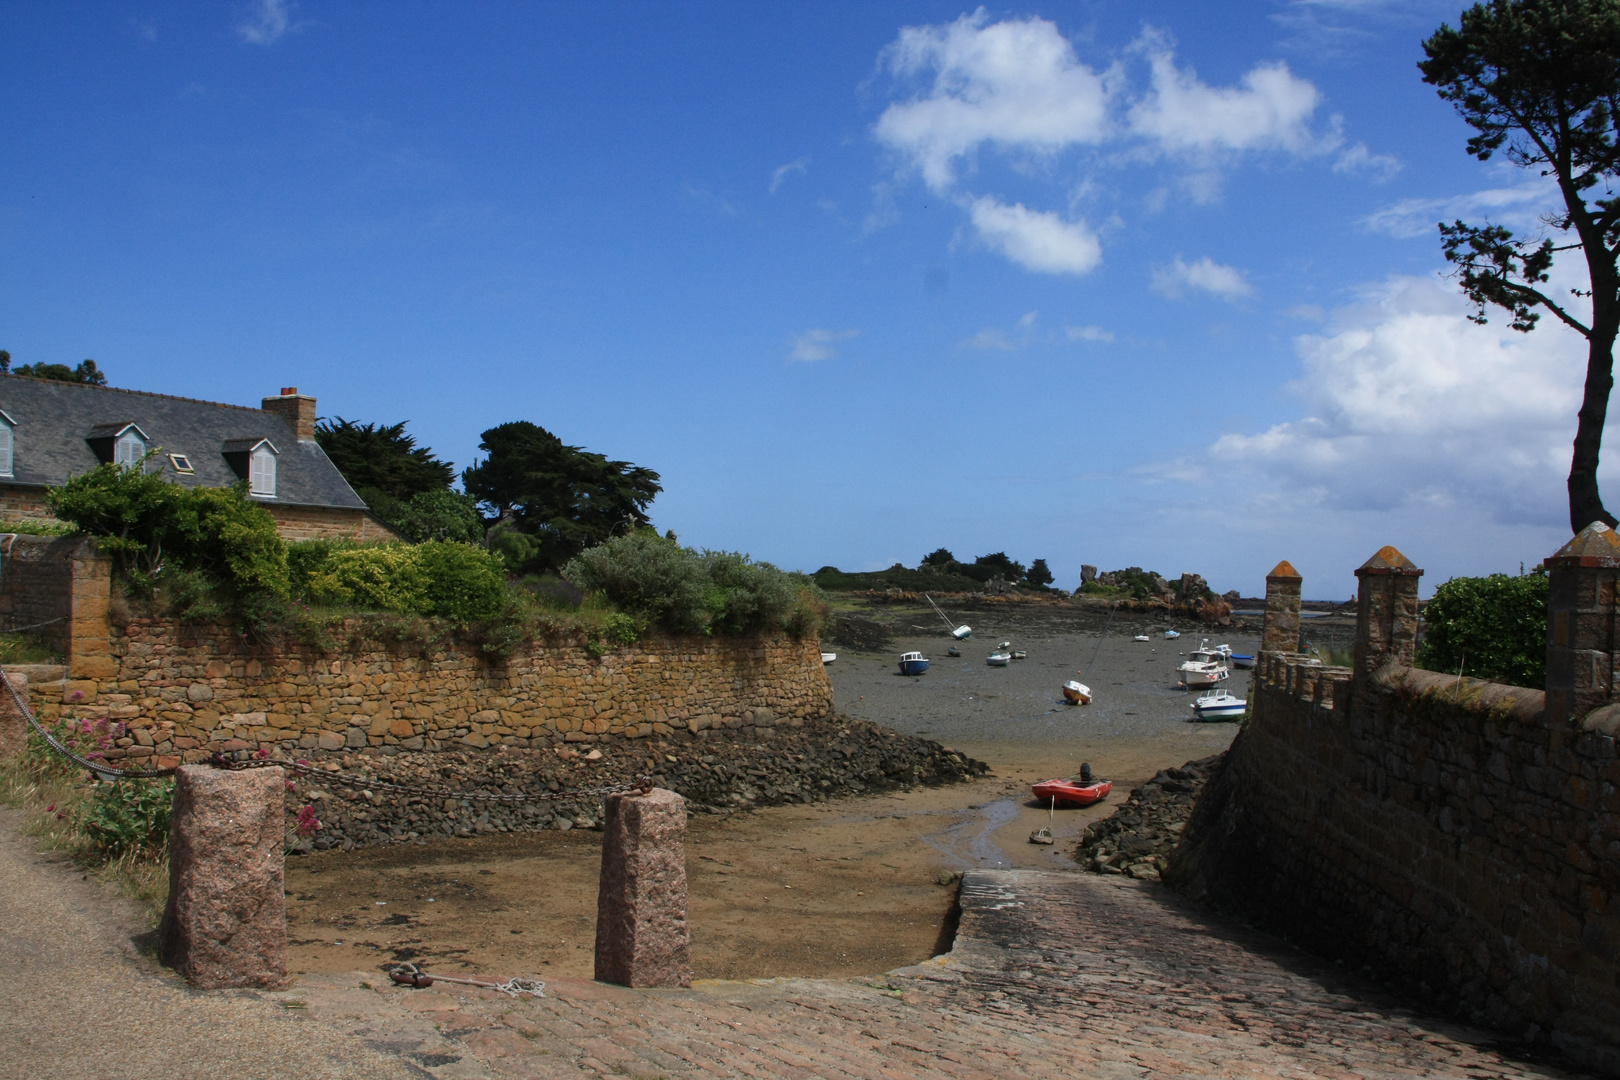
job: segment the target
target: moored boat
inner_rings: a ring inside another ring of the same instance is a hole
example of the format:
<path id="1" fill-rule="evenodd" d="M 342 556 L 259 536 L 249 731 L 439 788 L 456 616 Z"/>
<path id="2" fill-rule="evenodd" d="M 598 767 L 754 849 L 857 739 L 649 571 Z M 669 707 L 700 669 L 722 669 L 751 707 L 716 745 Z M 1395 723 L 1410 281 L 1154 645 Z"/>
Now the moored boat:
<path id="1" fill-rule="evenodd" d="M 1069 680 L 1063 685 L 1062 692 L 1065 699 L 1070 705 L 1088 705 L 1092 697 L 1090 687 L 1075 680 Z"/>
<path id="2" fill-rule="evenodd" d="M 1205 638 L 1200 648 L 1187 654 L 1187 659 L 1179 665 L 1177 671 L 1179 682 L 1188 689 L 1215 685 L 1230 677 L 1230 669 L 1227 662 L 1230 651 L 1226 646 L 1211 648 Z"/>
<path id="3" fill-rule="evenodd" d="M 1138 642 L 1148 642 L 1150 639 L 1147 634 L 1137 634 L 1133 636 L 1132 640 Z"/>
<path id="4" fill-rule="evenodd" d="M 1180 634 L 1177 630 L 1169 629 L 1164 632 L 1163 637 L 1167 640 L 1173 640 L 1179 638 Z"/>
<path id="5" fill-rule="evenodd" d="M 901 675 L 916 676 L 920 675 L 928 670 L 930 661 L 922 655 L 921 651 L 903 652 L 899 662 L 899 667 Z"/>
<path id="6" fill-rule="evenodd" d="M 837 654 L 832 652 L 821 652 L 821 659 L 824 665 L 829 664 L 835 661 L 837 657 Z"/>
<path id="7" fill-rule="evenodd" d="M 1089 806 L 1106 798 L 1111 791 L 1112 783 L 1106 780 L 1094 780 L 1087 782 L 1075 779 L 1054 779 L 1035 784 L 1032 789 L 1035 796 L 1043 802 L 1052 802 L 1058 805 Z"/>
<path id="8" fill-rule="evenodd" d="M 987 663 L 992 666 L 1000 666 L 1004 667 L 1008 665 L 1012 658 L 1010 653 L 1002 652 L 993 652 L 987 658 Z"/>
<path id="9" fill-rule="evenodd" d="M 1224 689 L 1200 695 L 1191 705 L 1197 719 L 1203 721 L 1240 718 L 1245 714 L 1247 704 L 1245 699 L 1239 698 Z"/>
<path id="10" fill-rule="evenodd" d="M 1254 655 L 1237 654 L 1233 653 L 1231 657 L 1232 666 L 1239 669 L 1251 669 L 1255 667 L 1256 659 Z"/>

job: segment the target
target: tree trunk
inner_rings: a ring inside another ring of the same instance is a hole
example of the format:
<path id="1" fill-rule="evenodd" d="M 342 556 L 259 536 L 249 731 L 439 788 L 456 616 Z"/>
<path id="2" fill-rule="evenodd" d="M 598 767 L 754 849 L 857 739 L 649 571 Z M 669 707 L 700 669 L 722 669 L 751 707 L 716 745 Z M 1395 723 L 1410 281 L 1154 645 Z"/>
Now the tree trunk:
<path id="1" fill-rule="evenodd" d="M 1617 329 L 1615 315 L 1600 320 L 1595 318 L 1590 337 L 1588 366 L 1568 482 L 1570 517 L 1572 532 L 1577 533 L 1594 522 L 1601 521 L 1611 527 L 1620 524 L 1604 507 L 1599 490 L 1597 471 L 1609 397 L 1613 386 L 1613 349 Z"/>

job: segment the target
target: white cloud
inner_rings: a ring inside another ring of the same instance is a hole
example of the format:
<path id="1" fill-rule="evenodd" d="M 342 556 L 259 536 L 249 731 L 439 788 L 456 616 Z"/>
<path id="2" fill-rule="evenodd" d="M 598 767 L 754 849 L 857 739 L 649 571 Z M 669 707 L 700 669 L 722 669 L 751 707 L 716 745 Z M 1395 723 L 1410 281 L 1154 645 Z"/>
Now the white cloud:
<path id="1" fill-rule="evenodd" d="M 1309 126 L 1321 96 L 1312 83 L 1295 77 L 1283 63 L 1260 64 L 1240 77 L 1238 87 L 1220 88 L 1203 84 L 1191 69 L 1178 69 L 1170 52 L 1149 39 L 1150 93 L 1129 108 L 1130 129 L 1169 152 L 1283 150 L 1298 154 L 1319 153 L 1322 144 Z"/>
<path id="2" fill-rule="evenodd" d="M 297 32 L 308 23 L 293 20 L 297 5 L 293 0 L 259 0 L 251 8 L 245 20 L 237 25 L 236 30 L 242 41 L 251 44 L 270 46 L 287 34 Z"/>
<path id="3" fill-rule="evenodd" d="M 1342 150 L 1337 157 L 1333 166 L 1333 171 L 1341 173 L 1368 173 L 1378 181 L 1386 180 L 1402 169 L 1401 161 L 1392 156 L 1372 153 L 1365 144 L 1359 142 Z"/>
<path id="4" fill-rule="evenodd" d="M 1053 153 L 1073 145 L 1100 142 L 1108 132 L 1108 89 L 1105 78 L 1078 61 L 1072 47 L 1051 22 L 1037 18 L 990 23 L 983 7 L 944 26 L 906 27 L 883 54 L 882 61 L 896 76 L 907 78 L 932 74 L 931 84 L 913 100 L 889 105 L 873 128 L 879 141 L 904 155 L 935 191 L 946 191 L 954 185 L 954 162 L 986 142 L 1026 152 Z"/>
<path id="5" fill-rule="evenodd" d="M 860 330 L 852 329 L 836 331 L 825 329 L 810 329 L 796 336 L 790 344 L 788 359 L 792 361 L 812 362 L 830 359 L 838 354 L 837 343 L 857 337 Z"/>
<path id="6" fill-rule="evenodd" d="M 961 342 L 959 347 L 985 351 L 1013 351 L 1016 347 L 1009 337 L 999 329 L 991 328 L 985 328 L 969 338 Z"/>
<path id="7" fill-rule="evenodd" d="M 1152 288 L 1169 298 L 1181 298 L 1188 289 L 1200 290 L 1229 301 L 1253 294 L 1254 290 L 1237 268 L 1215 263 L 1208 255 L 1190 264 L 1178 256 L 1170 266 L 1157 269 L 1152 274 Z"/>
<path id="8" fill-rule="evenodd" d="M 1564 485 L 1584 371 L 1585 340 L 1553 324 L 1526 335 L 1510 331 L 1502 319 L 1483 327 L 1468 321 L 1468 305 L 1452 284 L 1439 278 L 1393 277 L 1370 290 L 1361 305 L 1336 314 L 1330 333 L 1296 338 L 1305 376 L 1290 389 L 1303 398 L 1307 415 L 1254 435 L 1229 434 L 1210 447 L 1209 456 L 1220 469 L 1242 468 L 1263 476 L 1271 488 L 1298 497 L 1326 499 L 1342 509 L 1445 509 L 1466 504 L 1504 522 L 1558 523 L 1566 510 Z"/>
<path id="9" fill-rule="evenodd" d="M 1558 204 L 1558 190 L 1544 181 L 1531 181 L 1513 187 L 1492 189 L 1441 199 L 1406 199 L 1379 210 L 1362 220 L 1362 225 L 1369 230 L 1404 239 L 1425 236 L 1438 238 L 1437 223 L 1441 221 L 1485 219 L 1520 229 L 1538 228 L 1540 212 Z"/>
<path id="10" fill-rule="evenodd" d="M 1054 213 L 1031 210 L 1020 203 L 1009 206 L 985 195 L 969 202 L 971 221 L 985 245 L 1030 270 L 1043 273 L 1085 275 L 1101 262 L 1101 248 L 1097 235 L 1083 222 L 1067 222 Z"/>
<path id="11" fill-rule="evenodd" d="M 780 166 L 774 170 L 769 188 L 769 193 L 774 194 L 789 174 L 796 173 L 804 174 L 811 159 L 808 155 L 789 163 Z"/>
<path id="12" fill-rule="evenodd" d="M 1064 334 L 1068 341 L 1111 342 L 1115 340 L 1114 333 L 1104 328 L 1092 325 L 1075 327 L 1064 327 Z"/>

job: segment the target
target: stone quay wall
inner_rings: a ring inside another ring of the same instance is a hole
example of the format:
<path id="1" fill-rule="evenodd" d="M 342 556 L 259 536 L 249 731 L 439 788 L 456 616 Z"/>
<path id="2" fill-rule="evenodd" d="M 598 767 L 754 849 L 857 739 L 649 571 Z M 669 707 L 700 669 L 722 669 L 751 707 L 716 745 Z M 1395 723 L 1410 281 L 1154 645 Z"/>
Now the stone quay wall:
<path id="1" fill-rule="evenodd" d="M 42 720 L 121 721 L 128 730 L 107 756 L 196 762 L 217 749 L 263 748 L 285 752 L 338 751 L 390 754 L 405 750 L 536 746 L 661 735 L 709 728 L 793 724 L 832 712 L 832 689 L 815 640 L 768 637 L 742 640 L 652 636 L 594 658 L 579 640 L 532 642 L 505 661 L 490 662 L 469 649 L 442 646 L 424 654 L 378 644 L 331 654 L 298 645 L 277 649 L 251 646 L 229 628 L 136 618 L 112 627 L 107 646 L 112 669 L 99 678 L 78 677 L 71 669 L 63 682 L 31 687 L 32 704 Z"/>
<path id="2" fill-rule="evenodd" d="M 1620 883 L 1620 702 L 1572 718 L 1547 708 L 1548 693 L 1415 669 L 1417 569 L 1390 547 L 1362 567 L 1355 668 L 1334 668 L 1287 650 L 1262 653 L 1251 692 L 1251 717 L 1203 794 L 1164 875 L 1173 886 L 1378 978 L 1395 982 L 1427 1005 L 1555 1048 L 1589 1068 L 1620 1074 L 1620 905 L 1611 906 Z"/>

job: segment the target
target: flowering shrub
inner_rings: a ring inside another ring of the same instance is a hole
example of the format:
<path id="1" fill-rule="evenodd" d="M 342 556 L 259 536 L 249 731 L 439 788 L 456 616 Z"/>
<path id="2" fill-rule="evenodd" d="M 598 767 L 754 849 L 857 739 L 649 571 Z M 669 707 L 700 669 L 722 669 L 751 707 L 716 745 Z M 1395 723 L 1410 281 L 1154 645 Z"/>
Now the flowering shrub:
<path id="1" fill-rule="evenodd" d="M 80 825 L 93 849 L 104 858 L 112 859 L 133 853 L 156 853 L 162 851 L 168 843 L 173 784 L 170 780 L 125 779 L 99 783 L 81 810 Z"/>

